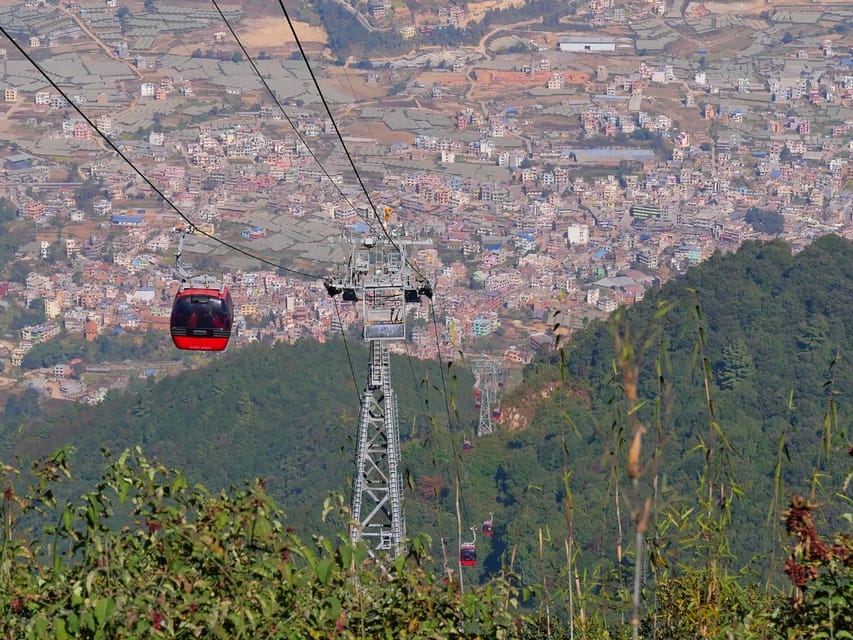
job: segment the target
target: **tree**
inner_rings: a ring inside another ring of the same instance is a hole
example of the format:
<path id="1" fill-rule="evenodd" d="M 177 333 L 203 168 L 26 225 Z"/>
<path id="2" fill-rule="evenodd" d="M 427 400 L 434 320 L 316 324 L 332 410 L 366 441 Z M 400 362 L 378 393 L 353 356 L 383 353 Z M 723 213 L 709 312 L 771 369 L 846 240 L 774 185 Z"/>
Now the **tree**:
<path id="1" fill-rule="evenodd" d="M 781 234 L 784 230 L 784 216 L 777 212 L 760 210 L 756 207 L 751 207 L 747 212 L 744 221 L 751 225 L 756 232 L 777 236 Z"/>
<path id="2" fill-rule="evenodd" d="M 90 211 L 95 200 L 105 195 L 105 191 L 94 177 L 89 177 L 86 181 L 77 188 L 76 196 L 77 206 L 80 210 Z"/>
<path id="3" fill-rule="evenodd" d="M 739 340 L 723 347 L 723 358 L 718 367 L 717 380 L 720 389 L 735 389 L 743 383 L 751 381 L 755 373 L 755 367 L 752 356 L 743 340 Z"/>
<path id="4" fill-rule="evenodd" d="M 17 210 L 7 198 L 0 198 L 0 223 L 7 222 L 17 219 Z"/>

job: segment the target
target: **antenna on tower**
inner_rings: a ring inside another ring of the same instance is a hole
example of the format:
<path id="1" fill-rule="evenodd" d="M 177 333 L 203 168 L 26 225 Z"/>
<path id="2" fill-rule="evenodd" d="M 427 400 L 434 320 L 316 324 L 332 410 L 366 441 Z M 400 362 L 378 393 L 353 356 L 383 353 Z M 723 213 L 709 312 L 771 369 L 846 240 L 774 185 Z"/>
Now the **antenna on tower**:
<path id="1" fill-rule="evenodd" d="M 432 288 L 426 280 L 413 272 L 408 263 L 403 249 L 385 237 L 369 236 L 354 244 L 346 269 L 338 275 L 326 279 L 324 283 L 328 294 L 333 297 L 340 295 L 343 300 L 362 304 L 363 338 L 369 345 L 368 380 L 362 392 L 352 502 L 352 519 L 349 532 L 352 543 L 364 541 L 373 557 L 381 554 L 398 557 L 403 551 L 406 530 L 402 507 L 402 479 L 400 473 L 400 443 L 396 396 L 391 384 L 389 341 L 406 340 L 407 304 L 419 302 L 421 296 L 432 297 Z M 385 209 L 385 226 L 390 218 L 391 208 Z"/>

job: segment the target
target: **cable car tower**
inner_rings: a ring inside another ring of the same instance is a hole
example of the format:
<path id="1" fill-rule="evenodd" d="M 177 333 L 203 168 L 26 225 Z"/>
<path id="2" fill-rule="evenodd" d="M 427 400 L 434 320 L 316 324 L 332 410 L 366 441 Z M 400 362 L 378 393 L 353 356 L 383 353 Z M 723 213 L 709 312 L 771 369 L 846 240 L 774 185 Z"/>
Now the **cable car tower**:
<path id="1" fill-rule="evenodd" d="M 381 554 L 396 557 L 402 553 L 406 530 L 402 507 L 402 479 L 400 473 L 400 448 L 397 400 L 391 385 L 390 356 L 387 343 L 406 339 L 406 304 L 419 302 L 421 294 L 432 298 L 431 284 L 411 271 L 401 246 L 384 237 L 371 237 L 354 244 L 345 272 L 324 281 L 328 294 L 333 297 L 341 294 L 344 301 L 361 302 L 363 323 L 363 338 L 369 345 L 368 379 L 361 398 L 352 504 L 352 520 L 349 533 L 353 543 L 365 541 L 374 557 Z"/>
<path id="2" fill-rule="evenodd" d="M 504 384 L 504 374 L 503 369 L 499 361 L 483 357 L 471 358 L 471 364 L 475 379 L 475 406 L 479 404 L 479 421 L 477 431 L 478 437 L 492 435 L 494 431 L 493 423 L 500 420 L 501 414 L 498 393 Z"/>

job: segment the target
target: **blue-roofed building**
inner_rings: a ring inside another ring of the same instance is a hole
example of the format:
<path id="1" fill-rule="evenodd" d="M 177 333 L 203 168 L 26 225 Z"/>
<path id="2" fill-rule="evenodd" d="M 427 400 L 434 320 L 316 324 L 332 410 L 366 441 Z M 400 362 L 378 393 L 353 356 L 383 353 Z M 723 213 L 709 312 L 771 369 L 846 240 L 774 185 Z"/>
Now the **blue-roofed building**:
<path id="1" fill-rule="evenodd" d="M 253 226 L 241 232 L 241 238 L 252 240 L 259 239 L 266 237 L 266 228 L 259 226 Z"/>
<path id="2" fill-rule="evenodd" d="M 116 214 L 111 217 L 111 223 L 120 226 L 139 226 L 143 224 L 144 220 L 144 216 L 138 215 Z"/>
<path id="3" fill-rule="evenodd" d="M 515 238 L 515 246 L 520 251 L 533 251 L 536 247 L 536 239 L 534 235 L 527 233 L 518 233 Z"/>

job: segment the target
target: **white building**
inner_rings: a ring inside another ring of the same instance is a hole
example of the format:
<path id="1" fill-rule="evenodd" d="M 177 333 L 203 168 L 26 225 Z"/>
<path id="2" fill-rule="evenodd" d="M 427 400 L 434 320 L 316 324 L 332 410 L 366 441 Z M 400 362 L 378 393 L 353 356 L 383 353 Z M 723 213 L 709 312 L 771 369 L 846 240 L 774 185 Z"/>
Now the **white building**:
<path id="1" fill-rule="evenodd" d="M 558 41 L 558 50 L 562 51 L 583 52 L 613 52 L 616 48 L 616 41 L 614 37 L 606 36 L 561 36 Z"/>
<path id="2" fill-rule="evenodd" d="M 567 241 L 570 246 L 581 245 L 585 245 L 589 243 L 589 228 L 585 225 L 569 225 L 567 231 Z"/>

